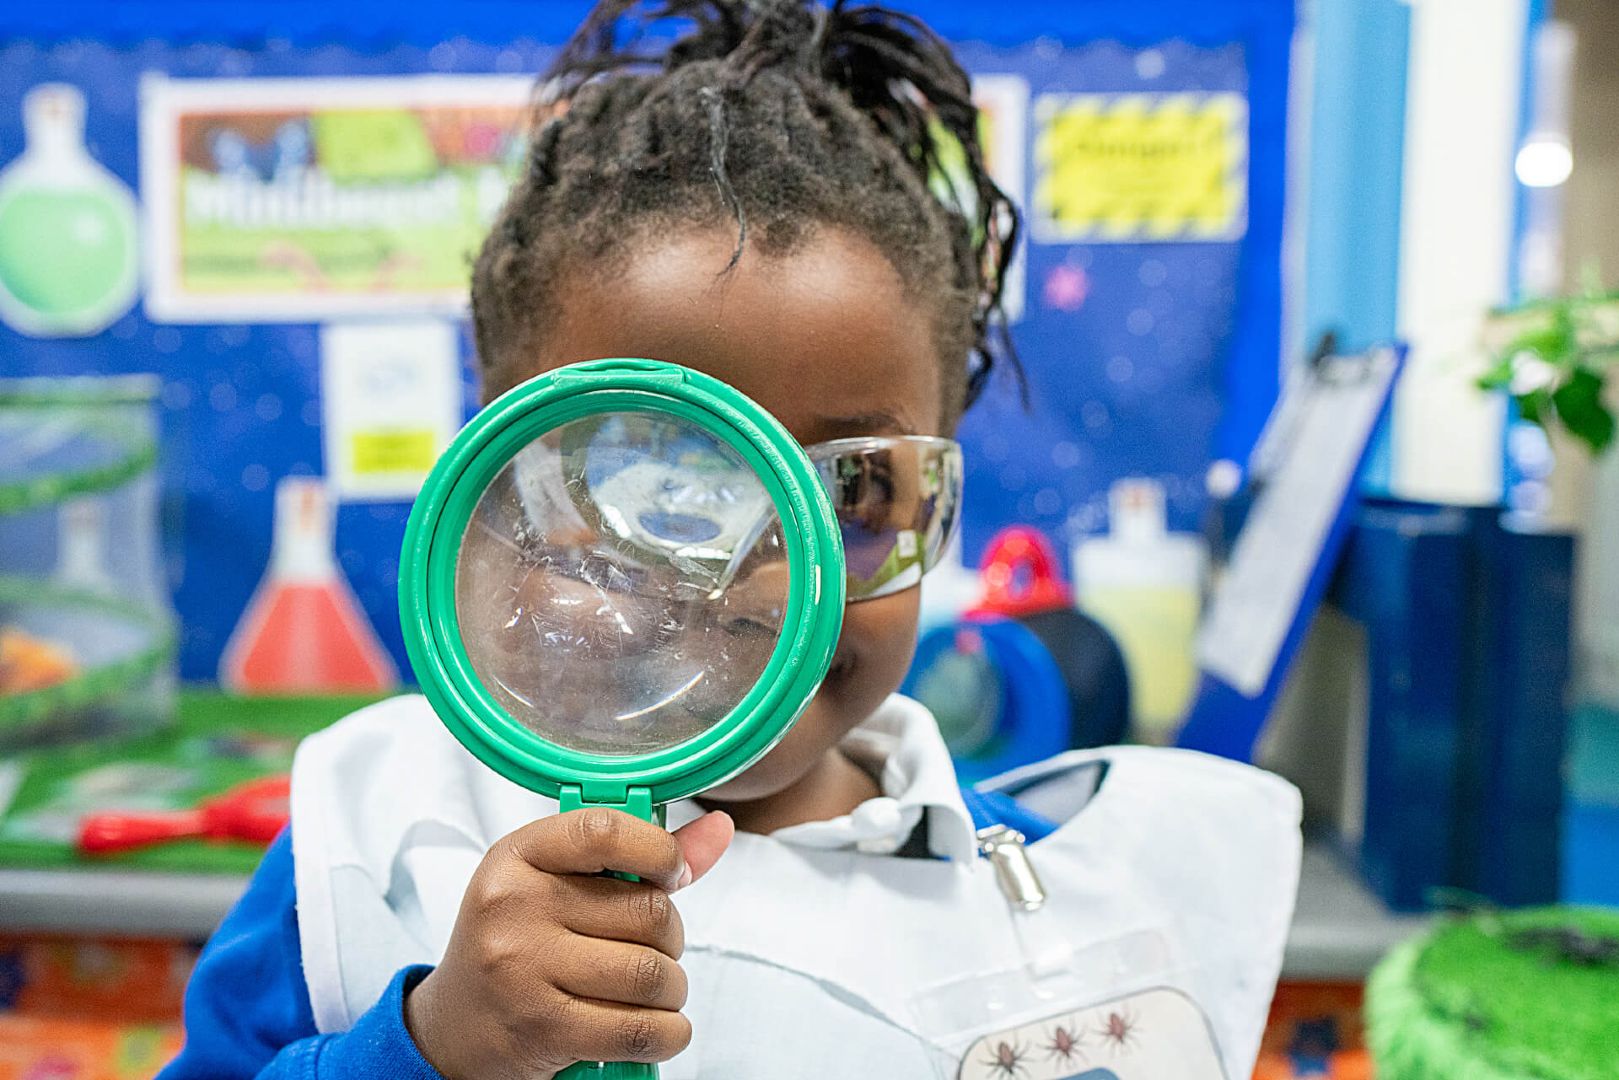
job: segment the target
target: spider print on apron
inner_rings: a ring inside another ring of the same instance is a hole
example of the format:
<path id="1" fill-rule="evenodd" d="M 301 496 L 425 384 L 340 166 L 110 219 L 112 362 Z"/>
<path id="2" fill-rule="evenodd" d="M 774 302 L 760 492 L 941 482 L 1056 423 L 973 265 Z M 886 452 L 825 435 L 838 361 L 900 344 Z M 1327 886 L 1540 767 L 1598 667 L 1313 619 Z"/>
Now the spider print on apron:
<path id="1" fill-rule="evenodd" d="M 961 1061 L 958 1080 L 1227 1080 L 1208 1021 L 1192 1000 L 1177 990 L 1156 988 L 1087 1008 L 1070 1011 L 982 1037 L 971 1046 Z"/>

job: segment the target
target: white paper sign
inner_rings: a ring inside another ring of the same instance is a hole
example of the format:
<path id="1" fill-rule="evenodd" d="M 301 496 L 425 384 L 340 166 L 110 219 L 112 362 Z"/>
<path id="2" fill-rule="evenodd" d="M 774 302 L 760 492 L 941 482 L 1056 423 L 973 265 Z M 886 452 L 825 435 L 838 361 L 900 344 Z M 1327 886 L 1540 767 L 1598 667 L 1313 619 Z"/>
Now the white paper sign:
<path id="1" fill-rule="evenodd" d="M 972 84 L 974 103 L 980 108 L 986 167 L 994 180 L 1021 210 L 1026 204 L 1027 118 L 1030 92 L 1027 80 L 1015 75 L 992 74 L 973 77 Z M 1025 310 L 1026 282 L 1026 243 L 1021 242 L 1003 282 L 1002 307 L 1008 320 L 1015 322 L 1022 318 Z"/>
<path id="2" fill-rule="evenodd" d="M 454 324 L 445 320 L 415 319 L 326 325 L 321 332 L 321 381 L 324 449 L 327 479 L 339 499 L 383 501 L 413 499 L 430 469 L 461 425 L 463 412 L 458 333 Z"/>

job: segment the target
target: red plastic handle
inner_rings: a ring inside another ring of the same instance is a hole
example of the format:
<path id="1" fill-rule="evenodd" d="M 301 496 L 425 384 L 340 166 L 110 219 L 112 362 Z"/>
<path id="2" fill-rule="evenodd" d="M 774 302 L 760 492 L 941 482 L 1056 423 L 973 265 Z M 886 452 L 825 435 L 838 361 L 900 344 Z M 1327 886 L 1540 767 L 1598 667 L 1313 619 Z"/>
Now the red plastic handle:
<path id="1" fill-rule="evenodd" d="M 270 843 L 287 823 L 290 815 L 290 778 L 283 775 L 269 777 L 242 785 L 202 807 L 207 820 L 207 832 L 210 837 L 234 839 L 266 844 Z"/>
<path id="2" fill-rule="evenodd" d="M 1074 597 L 1059 568 L 1060 564 L 1053 546 L 1041 531 L 1027 526 L 1014 526 L 1003 530 L 994 537 L 987 549 L 980 569 L 983 591 L 979 603 L 969 614 L 991 614 L 1012 617 L 1071 607 Z"/>
<path id="3" fill-rule="evenodd" d="M 188 811 L 153 813 L 108 812 L 89 815 L 81 822 L 77 848 L 86 854 L 110 854 L 186 838 L 232 839 L 264 844 L 271 842 L 289 820 L 290 778 L 282 774 L 246 782 Z"/>
<path id="4" fill-rule="evenodd" d="M 93 855 L 131 850 L 173 840 L 205 835 L 205 813 L 198 811 L 141 814 L 109 812 L 90 815 L 81 822 L 78 843 L 79 850 Z"/>

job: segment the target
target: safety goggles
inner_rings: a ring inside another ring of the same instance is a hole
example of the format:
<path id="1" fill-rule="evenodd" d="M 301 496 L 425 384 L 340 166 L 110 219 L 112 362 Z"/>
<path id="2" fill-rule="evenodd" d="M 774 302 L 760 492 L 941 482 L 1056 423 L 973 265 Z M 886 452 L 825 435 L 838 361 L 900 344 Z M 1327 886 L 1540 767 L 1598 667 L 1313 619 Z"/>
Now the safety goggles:
<path id="1" fill-rule="evenodd" d="M 921 436 L 881 436 L 840 439 L 806 447 L 806 453 L 817 468 L 841 527 L 847 571 L 847 597 L 850 602 L 885 597 L 917 585 L 924 574 L 936 565 L 958 526 L 962 489 L 962 456 L 959 444 L 950 439 Z"/>
<path id="2" fill-rule="evenodd" d="M 690 575 L 699 566 L 717 589 L 734 589 L 770 564 L 786 565 L 780 525 L 766 492 L 736 454 L 709 437 L 678 429 L 664 417 L 643 415 L 575 425 L 555 440 L 533 444 L 514 464 L 512 480 L 526 521 L 556 523 L 573 513 L 577 529 L 547 528 L 548 545 L 570 544 L 566 557 L 534 549 L 525 557 L 546 564 L 548 574 L 565 565 L 592 586 L 604 572 L 637 591 L 657 587 L 640 577 L 658 578 L 677 566 Z M 922 436 L 871 436 L 834 440 L 805 447 L 831 500 L 844 543 L 848 601 L 874 599 L 912 588 L 937 563 L 957 527 L 962 488 L 962 455 L 954 440 Z M 533 536 L 537 530 L 518 526 L 517 536 Z"/>

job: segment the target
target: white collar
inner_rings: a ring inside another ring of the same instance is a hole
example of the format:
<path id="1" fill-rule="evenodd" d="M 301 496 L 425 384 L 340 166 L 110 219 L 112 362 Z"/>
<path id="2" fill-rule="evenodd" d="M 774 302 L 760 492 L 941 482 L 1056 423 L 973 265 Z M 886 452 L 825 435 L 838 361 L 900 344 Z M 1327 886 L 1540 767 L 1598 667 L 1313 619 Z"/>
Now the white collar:
<path id="1" fill-rule="evenodd" d="M 970 860 L 977 855 L 976 833 L 961 795 L 951 758 L 932 714 L 922 705 L 896 693 L 841 741 L 844 752 L 877 775 L 882 795 L 863 802 L 850 813 L 830 820 L 809 822 L 780 829 L 771 834 L 774 839 L 790 845 L 821 850 L 853 850 L 874 854 L 892 854 L 906 842 L 926 814 L 928 847 L 934 855 L 951 860 Z M 689 801 L 669 806 L 669 827 L 674 828 L 700 815 L 701 809 Z"/>

